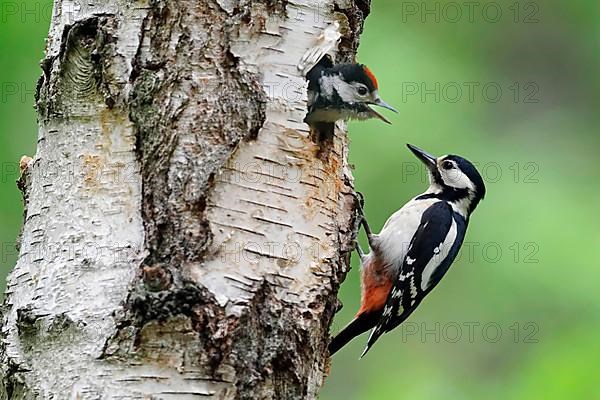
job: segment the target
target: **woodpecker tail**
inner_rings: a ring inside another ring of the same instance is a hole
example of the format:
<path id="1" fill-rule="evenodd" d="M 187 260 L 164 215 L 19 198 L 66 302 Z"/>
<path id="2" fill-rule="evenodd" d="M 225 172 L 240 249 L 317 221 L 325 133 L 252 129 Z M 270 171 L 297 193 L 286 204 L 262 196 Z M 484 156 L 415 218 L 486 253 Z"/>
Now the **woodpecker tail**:
<path id="1" fill-rule="evenodd" d="M 344 346 L 350 341 L 357 336 L 373 328 L 377 323 L 379 321 L 380 313 L 363 313 L 358 315 L 340 332 L 333 338 L 329 345 L 329 352 L 331 356 Z"/>

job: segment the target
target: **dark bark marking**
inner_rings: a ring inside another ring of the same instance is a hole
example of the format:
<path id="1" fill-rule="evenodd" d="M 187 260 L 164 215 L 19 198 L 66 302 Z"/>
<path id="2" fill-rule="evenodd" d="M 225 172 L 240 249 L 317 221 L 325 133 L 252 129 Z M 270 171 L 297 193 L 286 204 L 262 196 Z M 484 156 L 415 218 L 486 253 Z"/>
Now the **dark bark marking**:
<path id="1" fill-rule="evenodd" d="M 276 297 L 270 284 L 263 282 L 239 322 L 238 327 L 232 336 L 236 338 L 232 350 L 233 363 L 238 366 L 238 375 L 239 379 L 236 383 L 239 399 L 246 400 L 253 400 L 254 388 L 269 380 L 273 383 L 274 391 L 271 398 L 296 400 L 304 399 L 309 374 L 307 369 L 313 365 L 311 358 L 319 355 L 320 339 L 310 332 L 300 329 L 297 322 L 302 316 L 298 315 L 294 306 L 282 304 Z M 298 364 L 300 359 L 304 364 Z"/>
<path id="2" fill-rule="evenodd" d="M 30 189 L 31 185 L 32 174 L 30 162 L 32 162 L 31 157 L 23 156 L 20 161 L 20 175 L 16 183 L 17 187 L 22 195 L 23 207 L 23 222 L 20 229 L 18 236 L 17 236 L 15 245 L 17 252 L 20 252 L 21 243 L 23 231 L 27 217 L 29 200 Z"/>
<path id="3" fill-rule="evenodd" d="M 191 10 L 187 5 L 174 1 L 154 2 L 143 24 L 141 45 L 133 64 L 134 70 L 130 78 L 133 88 L 130 98 L 130 116 L 137 131 L 137 150 L 141 165 L 143 184 L 143 212 L 149 256 L 146 262 L 150 264 L 175 260 L 179 263 L 201 261 L 204 252 L 211 242 L 212 235 L 205 217 L 206 199 L 214 180 L 214 175 L 227 161 L 241 140 L 254 140 L 265 121 L 266 97 L 257 77 L 240 71 L 239 61 L 228 49 L 229 38 L 246 12 L 245 8 L 237 15 L 230 16 L 213 1 L 195 5 Z M 211 117 L 197 122 L 191 120 L 197 108 L 213 110 Z M 212 77 L 202 82 L 192 81 L 192 75 Z M 169 44 L 176 42 L 176 50 L 169 48 Z M 173 157 L 177 151 L 179 158 L 175 163 Z M 217 99 L 214 93 L 223 93 Z M 177 176 L 170 168 L 177 169 Z M 248 116 L 240 120 L 239 115 Z"/>
<path id="4" fill-rule="evenodd" d="M 82 104 L 97 105 L 100 99 L 110 108 L 114 107 L 120 94 L 119 90 L 115 87 L 109 88 L 109 84 L 112 80 L 109 75 L 110 65 L 116 57 L 116 52 L 114 46 L 116 39 L 112 34 L 115 28 L 115 19 L 113 15 L 105 14 L 100 14 L 65 26 L 62 34 L 59 55 L 55 57 L 48 57 L 41 62 L 42 74 L 38 81 L 36 89 L 36 107 L 40 115 L 46 119 L 56 117 L 93 113 L 93 108 L 86 110 L 77 107 Z"/>
<path id="5" fill-rule="evenodd" d="M 356 53 L 358 49 L 360 39 L 360 35 L 363 31 L 365 19 L 366 19 L 370 12 L 370 8 L 371 0 L 354 0 L 348 8 L 343 8 L 340 4 L 336 2 L 334 8 L 334 12 L 343 14 L 346 18 L 347 23 L 342 23 L 342 27 L 347 25 L 348 29 L 342 37 L 339 47 L 337 62 L 354 62 Z"/>

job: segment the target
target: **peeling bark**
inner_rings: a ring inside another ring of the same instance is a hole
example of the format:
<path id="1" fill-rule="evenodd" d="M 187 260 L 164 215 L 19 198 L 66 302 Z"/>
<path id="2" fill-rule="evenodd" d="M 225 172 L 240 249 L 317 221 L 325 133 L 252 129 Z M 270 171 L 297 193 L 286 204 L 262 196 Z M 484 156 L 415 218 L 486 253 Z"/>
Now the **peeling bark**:
<path id="1" fill-rule="evenodd" d="M 80 3 L 56 0 L 36 101 L 39 117 L 38 153 L 27 165 L 22 187 L 27 206 L 19 259 L 9 278 L 3 310 L 1 398 L 118 398 L 315 399 L 327 369 L 328 330 L 337 306 L 336 293 L 347 271 L 354 220 L 352 178 L 347 161 L 347 138 L 341 123 L 331 144 L 316 143 L 303 120 L 306 113 L 306 83 L 296 65 L 324 29 L 336 21 L 346 29 L 337 54 L 338 61 L 352 60 L 370 3 L 364 0 L 206 0 L 201 2 L 108 0 Z"/>

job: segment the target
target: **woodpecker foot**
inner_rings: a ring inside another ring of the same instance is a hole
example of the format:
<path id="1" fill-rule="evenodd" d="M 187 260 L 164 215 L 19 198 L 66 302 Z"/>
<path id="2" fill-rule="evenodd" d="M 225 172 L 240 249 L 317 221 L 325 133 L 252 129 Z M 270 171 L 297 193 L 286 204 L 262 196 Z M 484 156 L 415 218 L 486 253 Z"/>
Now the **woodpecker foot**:
<path id="1" fill-rule="evenodd" d="M 357 221 L 358 219 L 359 227 L 360 229 L 360 224 L 364 224 L 365 220 L 366 220 L 364 210 L 364 203 L 365 205 L 364 195 L 360 192 L 356 191 L 352 193 L 356 201 L 356 208 L 358 216 Z"/>
<path id="2" fill-rule="evenodd" d="M 361 220 L 360 222 L 365 230 L 365 232 L 369 238 L 369 242 L 373 235 L 365 215 L 364 208 L 364 195 L 360 192 L 354 192 L 354 196 L 357 202 L 357 209 L 359 217 Z"/>
<path id="3" fill-rule="evenodd" d="M 365 204 L 364 196 L 361 192 L 355 191 L 351 193 L 355 198 L 356 199 L 359 210 L 362 212 L 364 208 L 364 202 Z"/>
<path id="4" fill-rule="evenodd" d="M 354 229 L 353 236 L 355 239 L 358 235 L 362 225 L 365 218 L 364 213 L 364 196 L 359 192 L 352 192 L 353 197 L 355 198 L 356 206 L 356 216 Z M 355 242 L 356 245 L 359 242 Z"/>
<path id="5" fill-rule="evenodd" d="M 371 229 L 366 218 L 364 211 L 364 195 L 360 192 L 353 192 L 353 196 L 354 196 L 356 200 L 358 217 L 357 218 L 357 222 L 358 226 L 356 232 L 357 235 L 360 228 L 362 226 L 367 236 L 369 244 L 370 249 L 375 249 L 375 241 L 376 235 L 373 234 Z"/>

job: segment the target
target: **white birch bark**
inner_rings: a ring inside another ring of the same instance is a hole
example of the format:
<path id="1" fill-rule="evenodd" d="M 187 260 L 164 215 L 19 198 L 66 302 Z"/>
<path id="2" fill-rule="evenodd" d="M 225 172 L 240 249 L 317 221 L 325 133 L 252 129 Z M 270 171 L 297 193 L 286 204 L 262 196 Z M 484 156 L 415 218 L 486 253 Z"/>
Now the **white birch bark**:
<path id="1" fill-rule="evenodd" d="M 347 162 L 347 136 L 339 129 L 332 144 L 317 143 L 303 122 L 306 111 L 306 83 L 296 65 L 326 27 L 337 21 L 346 29 L 336 58 L 349 61 L 355 52 L 364 17 L 369 8 L 368 0 L 206 0 L 200 1 L 56 0 L 37 98 L 39 121 L 38 150 L 20 180 L 27 208 L 18 262 L 8 280 L 3 312 L 0 397 L 14 399 L 196 398 L 231 399 L 314 399 L 326 373 L 328 330 L 337 306 L 336 292 L 347 270 L 348 252 L 351 246 L 353 218 L 352 179 Z"/>

